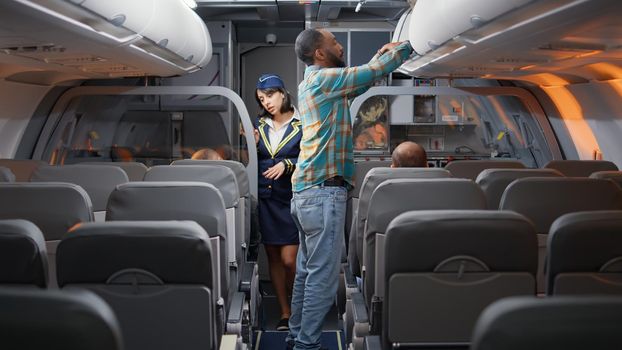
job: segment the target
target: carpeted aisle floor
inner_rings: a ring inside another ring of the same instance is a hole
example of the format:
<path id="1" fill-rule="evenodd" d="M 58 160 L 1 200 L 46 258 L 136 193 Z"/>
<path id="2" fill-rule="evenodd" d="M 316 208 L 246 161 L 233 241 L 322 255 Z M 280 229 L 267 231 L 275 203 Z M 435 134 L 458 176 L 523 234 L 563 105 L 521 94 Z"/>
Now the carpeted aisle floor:
<path id="1" fill-rule="evenodd" d="M 253 346 L 253 350 L 285 350 L 286 346 L 285 341 L 288 332 L 268 331 L 259 331 L 255 333 L 255 342 Z M 343 334 L 339 331 L 323 331 L 321 341 L 323 347 L 326 347 L 331 350 L 345 350 Z"/>

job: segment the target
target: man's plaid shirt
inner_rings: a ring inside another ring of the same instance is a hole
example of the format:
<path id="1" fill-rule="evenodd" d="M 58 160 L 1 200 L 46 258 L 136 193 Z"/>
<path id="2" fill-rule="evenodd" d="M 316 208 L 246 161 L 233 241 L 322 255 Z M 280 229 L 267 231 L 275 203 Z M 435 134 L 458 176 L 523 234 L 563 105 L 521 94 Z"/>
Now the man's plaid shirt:
<path id="1" fill-rule="evenodd" d="M 299 192 L 319 184 L 332 177 L 342 176 L 347 183 L 353 186 L 354 165 L 351 120 L 349 109 L 349 100 L 365 92 L 377 80 L 397 69 L 408 57 L 412 51 L 411 45 L 407 42 L 399 45 L 362 66 L 341 68 L 323 68 L 313 65 L 306 68 L 303 80 L 298 88 L 298 109 L 303 131 L 297 166 L 292 178 L 293 192 Z"/>

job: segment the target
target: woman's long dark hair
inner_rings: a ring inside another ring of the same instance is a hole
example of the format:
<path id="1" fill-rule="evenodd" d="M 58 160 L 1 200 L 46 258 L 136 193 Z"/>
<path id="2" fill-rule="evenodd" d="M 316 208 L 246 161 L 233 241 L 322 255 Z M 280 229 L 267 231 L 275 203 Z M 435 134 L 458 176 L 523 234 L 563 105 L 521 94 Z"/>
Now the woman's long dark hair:
<path id="1" fill-rule="evenodd" d="M 259 106 L 259 117 L 265 117 L 272 118 L 272 116 L 269 112 L 264 109 L 262 104 L 257 94 L 257 90 L 267 95 L 270 95 L 280 91 L 284 95 L 284 99 L 280 111 L 282 113 L 294 112 L 294 107 L 292 103 L 292 99 L 288 91 L 282 88 L 268 88 L 266 89 L 257 89 L 255 95 L 256 100 Z"/>

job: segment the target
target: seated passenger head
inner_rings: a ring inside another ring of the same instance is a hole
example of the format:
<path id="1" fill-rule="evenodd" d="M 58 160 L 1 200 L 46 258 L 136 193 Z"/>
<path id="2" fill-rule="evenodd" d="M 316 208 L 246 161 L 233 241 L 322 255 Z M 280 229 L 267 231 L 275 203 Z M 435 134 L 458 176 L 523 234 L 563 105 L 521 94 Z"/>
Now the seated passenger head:
<path id="1" fill-rule="evenodd" d="M 335 67 L 345 67 L 344 57 L 344 50 L 342 46 L 331 32 L 323 29 L 306 29 L 299 34 L 295 43 L 295 51 L 299 59 L 307 65 L 318 65 L 326 68 Z"/>
<path id="2" fill-rule="evenodd" d="M 400 167 L 428 167 L 427 156 L 424 148 L 416 143 L 410 141 L 406 141 L 399 144 L 394 150 L 392 154 L 392 162 L 391 167 L 397 168 Z"/>
<path id="3" fill-rule="evenodd" d="M 236 160 L 237 158 L 237 154 L 233 148 L 229 145 L 227 144 L 223 144 L 218 146 L 215 150 L 220 156 L 223 160 Z"/>
<path id="4" fill-rule="evenodd" d="M 210 148 L 203 148 L 193 153 L 191 159 L 198 160 L 223 160 L 223 159 L 219 154 L 219 153 L 214 150 Z"/>
<path id="5" fill-rule="evenodd" d="M 281 114 L 295 111 L 291 101 L 292 100 L 290 95 L 286 89 L 282 80 L 277 74 L 264 74 L 259 79 L 257 83 L 255 96 L 260 108 L 259 116 L 271 118 L 276 114 Z"/>

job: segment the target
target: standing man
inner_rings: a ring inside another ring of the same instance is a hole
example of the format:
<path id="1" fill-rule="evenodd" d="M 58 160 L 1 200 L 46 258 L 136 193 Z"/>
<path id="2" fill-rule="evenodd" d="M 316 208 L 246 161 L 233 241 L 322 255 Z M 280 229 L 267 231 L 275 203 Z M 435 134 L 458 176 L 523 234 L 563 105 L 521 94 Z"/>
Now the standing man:
<path id="1" fill-rule="evenodd" d="M 303 131 L 297 167 L 292 177 L 293 195 L 291 211 L 300 233 L 300 243 L 291 305 L 290 332 L 287 338 L 287 347 L 297 350 L 309 349 L 320 350 L 320 337 L 325 316 L 333 304 L 336 295 L 345 222 L 347 188 L 353 185 L 354 164 L 349 100 L 363 93 L 374 83 L 399 67 L 413 50 L 408 42 L 387 44 L 378 51 L 378 55 L 367 64 L 356 67 L 346 67 L 343 58 L 343 48 L 328 30 L 308 29 L 300 33 L 296 39 L 295 48 L 298 58 L 308 66 L 298 90 L 298 107 Z"/>

